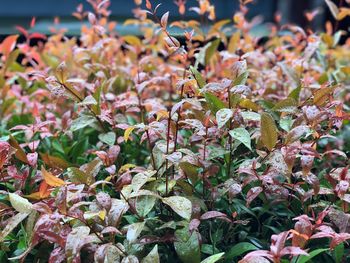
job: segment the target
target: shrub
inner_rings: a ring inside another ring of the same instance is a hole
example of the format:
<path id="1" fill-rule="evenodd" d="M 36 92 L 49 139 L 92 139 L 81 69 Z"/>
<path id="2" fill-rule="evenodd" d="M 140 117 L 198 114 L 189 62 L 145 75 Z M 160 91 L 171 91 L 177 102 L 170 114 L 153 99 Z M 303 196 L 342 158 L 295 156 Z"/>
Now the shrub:
<path id="1" fill-rule="evenodd" d="M 108 21 L 110 1 L 90 0 L 94 13 L 84 12 L 81 5 L 73 15 L 82 20 L 88 19 L 89 25 L 83 25 L 80 37 L 67 38 L 62 30 L 55 29 L 49 37 L 19 27 L 24 42 L 16 35 L 7 37 L 1 44 L 1 139 L 0 146 L 2 250 L 0 258 L 32 262 L 199 262 L 305 262 L 348 262 L 350 250 L 346 242 L 350 237 L 349 227 L 350 177 L 346 145 L 350 142 L 343 134 L 343 125 L 348 123 L 348 105 L 350 42 L 339 44 L 343 33 L 327 23 L 327 33 L 317 33 L 294 26 L 271 26 L 270 35 L 262 39 L 250 33 L 258 20 L 247 21 L 245 17 L 248 10 L 243 0 L 233 19 L 216 22 L 207 28 L 195 20 L 168 22 L 169 12 L 159 15 L 158 6 L 147 0 L 144 9 L 134 9 L 137 19 L 126 20 L 125 24 L 138 26 L 143 37 L 131 35 L 119 36 L 113 21 Z M 199 1 L 199 7 L 192 8 L 205 20 L 215 20 L 215 8 L 207 1 Z M 339 20 L 347 8 L 339 8 L 327 1 Z M 184 33 L 178 36 L 170 35 L 169 27 L 175 27 Z M 180 13 L 185 12 L 184 1 L 177 1 Z"/>

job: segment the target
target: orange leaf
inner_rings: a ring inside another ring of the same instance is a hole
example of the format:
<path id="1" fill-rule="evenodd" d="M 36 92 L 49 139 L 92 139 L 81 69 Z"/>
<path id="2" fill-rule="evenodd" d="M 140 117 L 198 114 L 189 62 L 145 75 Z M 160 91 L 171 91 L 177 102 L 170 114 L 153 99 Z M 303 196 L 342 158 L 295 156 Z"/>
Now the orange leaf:
<path id="1" fill-rule="evenodd" d="M 47 198 L 50 194 L 51 192 L 49 188 L 49 185 L 45 182 L 47 181 L 42 181 L 39 187 L 39 194 L 41 199 Z"/>
<path id="2" fill-rule="evenodd" d="M 60 186 L 65 185 L 65 183 L 62 179 L 58 178 L 49 172 L 42 166 L 41 170 L 42 174 L 43 177 L 46 183 L 50 186 L 56 187 Z"/>
<path id="3" fill-rule="evenodd" d="M 1 52 L 7 57 L 9 54 L 15 47 L 18 36 L 19 35 L 11 35 L 7 37 L 6 37 L 2 43 L 1 48 L 2 46 L 2 48 Z"/>
<path id="4" fill-rule="evenodd" d="M 46 198 L 50 196 L 51 191 L 48 187 L 48 184 L 44 181 L 42 181 L 39 187 L 39 191 L 37 192 L 32 193 L 29 195 L 28 195 L 23 196 L 29 199 L 38 201 Z"/>

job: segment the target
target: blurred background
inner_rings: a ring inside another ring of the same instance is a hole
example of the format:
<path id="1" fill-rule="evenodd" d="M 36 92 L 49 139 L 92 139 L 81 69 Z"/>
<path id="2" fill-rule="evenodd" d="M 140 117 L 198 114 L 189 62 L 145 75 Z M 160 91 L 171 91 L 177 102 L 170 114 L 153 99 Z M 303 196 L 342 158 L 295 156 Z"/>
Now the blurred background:
<path id="1" fill-rule="evenodd" d="M 53 24 L 53 17 L 59 17 L 61 22 L 60 26 L 66 28 L 68 35 L 75 35 L 79 33 L 81 24 L 72 15 L 78 5 L 82 3 L 85 9 L 89 10 L 89 4 L 84 0 L 0 0 L 0 36 L 16 33 L 15 25 L 28 26 L 32 17 L 36 17 L 37 21 L 36 26 L 33 31 L 49 34 L 49 29 Z M 312 28 L 314 30 L 322 30 L 326 20 L 334 20 L 325 4 L 325 0 L 255 0 L 248 5 L 250 10 L 247 17 L 253 17 L 257 15 L 261 15 L 266 23 L 274 21 L 274 17 L 277 12 L 281 14 L 282 23 L 294 23 L 300 26 Z M 111 0 L 111 18 L 119 22 L 117 30 L 122 34 L 138 33 L 136 32 L 129 32 L 135 29 L 122 26 L 123 20 L 133 17 L 132 11 L 136 6 L 133 0 Z M 212 0 L 211 3 L 215 5 L 217 20 L 225 18 L 232 18 L 233 14 L 239 9 L 239 0 Z M 150 0 L 155 5 L 161 1 L 162 5 L 159 11 L 160 14 L 166 11 L 170 11 L 171 21 L 181 17 L 173 0 Z M 187 10 L 191 7 L 198 6 L 197 0 L 186 0 L 186 11 L 184 18 L 193 18 L 197 17 L 195 12 Z M 348 30 L 349 22 L 347 18 L 340 26 L 341 29 Z M 307 11 L 309 15 L 315 15 L 315 18 L 310 24 L 307 20 L 305 15 Z M 337 4 L 341 4 L 344 0 L 332 0 Z"/>

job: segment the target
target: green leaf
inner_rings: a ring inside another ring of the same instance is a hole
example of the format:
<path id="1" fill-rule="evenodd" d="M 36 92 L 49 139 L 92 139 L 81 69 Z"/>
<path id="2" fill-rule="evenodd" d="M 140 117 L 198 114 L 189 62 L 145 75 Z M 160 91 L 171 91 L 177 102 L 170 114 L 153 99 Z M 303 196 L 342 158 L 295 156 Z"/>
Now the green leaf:
<path id="1" fill-rule="evenodd" d="M 344 243 L 341 243 L 335 247 L 334 250 L 334 254 L 336 263 L 341 263 L 343 259 L 344 255 Z"/>
<path id="2" fill-rule="evenodd" d="M 272 109 L 272 110 L 280 112 L 292 113 L 296 111 L 298 106 L 296 100 L 293 98 L 291 98 L 289 97 L 277 103 Z"/>
<path id="3" fill-rule="evenodd" d="M 259 121 L 261 120 L 261 118 L 260 114 L 259 114 L 255 112 L 245 111 L 243 111 L 240 113 L 244 120 Z"/>
<path id="4" fill-rule="evenodd" d="M 155 172 L 151 172 L 145 171 L 147 172 L 142 172 L 138 173 L 132 178 L 132 182 L 131 185 L 133 189 L 134 192 L 136 192 L 140 190 L 143 185 L 147 182 L 149 178 L 155 174 Z"/>
<path id="5" fill-rule="evenodd" d="M 168 205 L 179 215 L 187 220 L 190 220 L 192 212 L 192 204 L 190 200 L 184 197 L 180 196 L 170 196 L 172 197 L 167 197 L 162 199 L 162 202 Z"/>
<path id="6" fill-rule="evenodd" d="M 97 101 L 96 100 L 93 96 L 89 95 L 86 97 L 85 97 L 83 101 L 77 104 L 82 106 L 91 105 L 97 105 Z"/>
<path id="7" fill-rule="evenodd" d="M 198 181 L 198 169 L 199 167 L 192 164 L 188 162 L 181 162 L 179 165 L 180 167 L 188 178 L 189 178 L 193 185 L 194 184 Z"/>
<path id="8" fill-rule="evenodd" d="M 93 97 L 97 103 L 96 105 L 92 105 L 91 107 L 94 112 L 96 115 L 100 115 L 101 111 L 100 106 L 101 97 L 102 85 L 99 85 L 96 89 L 92 96 L 93 96 Z"/>
<path id="9" fill-rule="evenodd" d="M 230 260 L 238 256 L 240 256 L 247 252 L 255 250 L 258 250 L 259 248 L 252 244 L 247 242 L 241 242 L 232 247 L 226 254 L 225 257 L 225 259 Z"/>
<path id="10" fill-rule="evenodd" d="M 158 251 L 158 245 L 155 245 L 154 247 L 146 257 L 142 259 L 141 263 L 159 263 L 160 261 Z"/>
<path id="11" fill-rule="evenodd" d="M 116 134 L 113 132 L 109 132 L 104 134 L 99 134 L 98 136 L 99 140 L 100 140 L 105 143 L 111 146 L 114 145 L 116 138 Z"/>
<path id="12" fill-rule="evenodd" d="M 287 116 L 285 117 L 280 119 L 280 123 L 279 123 L 281 128 L 286 131 L 289 132 L 291 130 L 293 123 L 293 118 L 291 116 Z"/>
<path id="13" fill-rule="evenodd" d="M 319 249 L 313 250 L 311 253 L 310 251 L 308 256 L 304 255 L 299 256 L 299 258 L 296 263 L 306 263 L 310 261 L 311 259 L 320 254 L 324 252 L 330 250 L 327 248 L 323 248 L 325 249 Z"/>
<path id="14" fill-rule="evenodd" d="M 20 53 L 20 49 L 16 49 L 11 52 L 6 60 L 4 68 L 6 69 L 12 66 L 16 61 Z"/>
<path id="15" fill-rule="evenodd" d="M 288 94 L 288 98 L 292 98 L 296 101 L 299 101 L 300 92 L 302 87 L 300 84 L 298 87 L 291 91 L 289 95 Z"/>
<path id="16" fill-rule="evenodd" d="M 262 113 L 261 116 L 261 128 L 260 126 L 261 134 L 261 140 L 264 146 L 270 151 L 273 149 L 277 142 L 278 137 L 277 128 L 274 120 L 269 113 Z"/>
<path id="17" fill-rule="evenodd" d="M 86 173 L 75 167 L 71 167 L 67 169 L 67 174 L 69 178 L 72 183 L 81 184 L 91 185 L 95 180 L 93 176 Z"/>
<path id="18" fill-rule="evenodd" d="M 197 69 L 192 66 L 191 65 L 190 69 L 199 87 L 199 88 L 203 88 L 206 84 L 206 82 L 204 78 L 203 78 L 201 74 Z"/>
<path id="19" fill-rule="evenodd" d="M 241 85 L 245 85 L 246 82 L 249 75 L 249 74 L 247 71 L 242 73 L 233 81 L 233 86 Z"/>
<path id="20" fill-rule="evenodd" d="M 211 59 L 215 53 L 219 45 L 221 40 L 219 39 L 215 39 L 217 40 L 212 41 L 208 47 L 207 48 L 205 54 L 205 65 L 208 65 Z"/>
<path id="21" fill-rule="evenodd" d="M 201 244 L 201 252 L 205 254 L 212 255 L 216 253 L 220 253 L 220 251 L 211 244 Z"/>
<path id="22" fill-rule="evenodd" d="M 71 131 L 75 131 L 83 128 L 88 126 L 92 124 L 96 121 L 94 117 L 92 116 L 87 115 L 83 115 L 79 117 L 78 118 L 73 120 L 70 129 Z"/>
<path id="23" fill-rule="evenodd" d="M 252 150 L 251 145 L 251 140 L 249 132 L 246 129 L 242 128 L 237 128 L 230 131 L 229 132 L 230 136 L 244 144 L 248 149 Z"/>
<path id="24" fill-rule="evenodd" d="M 227 108 L 227 105 L 217 97 L 214 95 L 208 92 L 205 93 L 205 98 L 208 104 L 210 109 L 213 114 L 216 114 L 220 109 Z"/>
<path id="25" fill-rule="evenodd" d="M 221 259 L 222 257 L 225 253 L 223 252 L 221 253 L 219 253 L 211 256 L 202 261 L 201 263 L 214 263 Z"/>
<path id="26" fill-rule="evenodd" d="M 219 145 L 210 145 L 207 147 L 209 151 L 208 160 L 211 160 L 219 157 L 223 157 L 224 155 L 229 154 L 229 150 L 227 150 L 223 147 Z"/>
<path id="27" fill-rule="evenodd" d="M 174 243 L 175 250 L 178 256 L 183 263 L 199 263 L 201 254 L 200 253 L 200 246 L 198 233 L 194 231 L 194 232 L 190 233 L 188 229 L 187 227 L 175 231 L 175 236 L 176 240 Z"/>
<path id="28" fill-rule="evenodd" d="M 145 224 L 145 220 L 144 222 L 140 222 L 134 223 L 128 226 L 127 229 L 127 233 L 126 237 L 127 239 L 130 243 L 134 243 L 137 239 L 138 237 L 141 233 L 144 228 Z"/>
<path id="29" fill-rule="evenodd" d="M 230 109 L 225 108 L 218 110 L 216 113 L 216 118 L 218 125 L 219 130 L 221 128 L 232 118 L 233 114 L 232 110 Z"/>
<path id="30" fill-rule="evenodd" d="M 9 199 L 12 206 L 15 210 L 21 213 L 30 213 L 32 210 L 32 204 L 26 199 L 14 193 L 9 193 Z"/>
<path id="31" fill-rule="evenodd" d="M 141 195 L 143 196 L 138 196 L 137 198 L 135 207 L 137 211 L 140 216 L 145 217 L 147 216 L 150 211 L 151 213 L 151 211 L 154 206 L 157 199 L 156 197 L 148 195 Z"/>

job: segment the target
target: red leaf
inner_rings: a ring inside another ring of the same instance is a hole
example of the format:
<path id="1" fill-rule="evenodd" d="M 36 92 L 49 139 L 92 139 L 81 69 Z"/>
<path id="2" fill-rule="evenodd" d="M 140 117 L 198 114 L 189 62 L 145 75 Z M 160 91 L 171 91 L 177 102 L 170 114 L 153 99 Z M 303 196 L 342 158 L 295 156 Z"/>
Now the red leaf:
<path id="1" fill-rule="evenodd" d="M 62 226 L 60 223 L 61 216 L 57 214 L 43 214 L 38 220 L 34 228 L 34 234 L 32 242 L 33 245 L 37 244 L 41 238 L 54 243 L 58 243 L 61 247 L 65 247 L 65 238 L 60 235 L 61 229 L 62 231 Z"/>
<path id="2" fill-rule="evenodd" d="M 15 28 L 26 37 L 28 37 L 28 31 L 24 28 L 20 26 L 16 26 Z"/>
<path id="3" fill-rule="evenodd" d="M 31 21 L 30 26 L 32 29 L 35 25 L 36 21 L 36 17 L 33 17 Z"/>
<path id="4" fill-rule="evenodd" d="M 30 39 L 40 39 L 45 40 L 47 39 L 46 35 L 39 33 L 34 33 L 30 34 Z"/>
<path id="5" fill-rule="evenodd" d="M 150 1 L 151 0 L 146 0 L 146 5 L 147 9 L 150 9 L 148 10 L 152 9 L 152 5 Z"/>
<path id="6" fill-rule="evenodd" d="M 2 43 L 1 46 L 1 52 L 7 57 L 10 53 L 15 47 L 18 36 L 19 35 L 11 35 L 7 37 L 6 37 Z"/>

